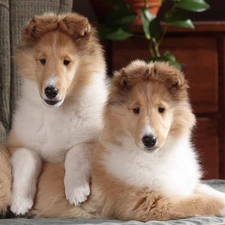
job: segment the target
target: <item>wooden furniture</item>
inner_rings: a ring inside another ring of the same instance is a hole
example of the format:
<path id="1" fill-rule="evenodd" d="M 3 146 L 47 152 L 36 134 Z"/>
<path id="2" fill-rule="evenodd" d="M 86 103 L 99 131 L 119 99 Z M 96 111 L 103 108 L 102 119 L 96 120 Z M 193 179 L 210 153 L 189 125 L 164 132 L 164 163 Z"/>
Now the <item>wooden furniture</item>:
<path id="1" fill-rule="evenodd" d="M 185 74 L 189 82 L 190 88 L 189 92 L 194 111 L 197 117 L 197 127 L 194 132 L 193 139 L 200 154 L 200 160 L 203 165 L 204 175 L 204 179 L 225 178 L 225 126 L 225 74 L 225 22 L 195 22 L 196 30 L 170 28 L 166 37 L 162 44 L 161 51 L 170 50 L 176 56 L 177 60 L 184 65 Z M 110 48 L 108 55 L 109 63 L 111 71 L 119 69 L 127 64 L 136 58 L 145 59 L 149 59 L 148 43 L 145 38 L 137 37 L 124 41 L 111 41 Z M 134 28 L 141 31 L 141 27 Z"/>

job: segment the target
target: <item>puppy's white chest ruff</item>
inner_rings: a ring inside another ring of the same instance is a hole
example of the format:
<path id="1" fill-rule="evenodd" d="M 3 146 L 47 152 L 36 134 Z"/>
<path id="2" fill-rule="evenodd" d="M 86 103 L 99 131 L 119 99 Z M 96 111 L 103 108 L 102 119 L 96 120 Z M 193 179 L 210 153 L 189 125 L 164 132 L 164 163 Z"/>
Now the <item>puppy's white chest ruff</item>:
<path id="1" fill-rule="evenodd" d="M 181 142 L 177 148 L 186 145 L 186 149 L 179 149 L 180 152 L 170 149 L 161 149 L 157 152 L 153 153 L 147 153 L 133 145 L 133 150 L 127 149 L 125 147 L 119 148 L 116 146 L 106 144 L 109 151 L 105 156 L 103 161 L 105 168 L 110 175 L 111 173 L 114 177 L 123 181 L 129 185 L 140 187 L 147 187 L 152 190 L 156 190 L 166 195 L 171 196 L 188 195 L 192 194 L 201 176 L 201 173 L 196 158 L 195 154 L 190 147 L 189 143 Z"/>
<path id="2" fill-rule="evenodd" d="M 103 98 L 93 105 L 87 103 L 86 101 L 93 102 L 88 99 L 80 99 L 80 101 L 75 101 L 70 103 L 65 106 L 63 105 L 57 108 L 50 108 L 44 105 L 39 95 L 35 85 L 29 81 L 26 80 L 24 83 L 22 97 L 18 103 L 18 108 L 14 117 L 13 130 L 19 140 L 23 145 L 23 146 L 35 151 L 41 156 L 43 160 L 50 162 L 56 162 L 63 161 L 68 150 L 79 143 L 91 141 L 95 138 L 102 125 L 101 116 L 101 112 L 103 105 Z"/>
<path id="3" fill-rule="evenodd" d="M 44 160 L 49 161 L 60 161 L 64 160 L 67 150 L 75 144 L 77 140 L 75 138 L 76 133 L 73 126 L 74 122 L 72 118 L 76 116 L 71 112 L 67 114 L 58 112 L 54 113 L 44 112 L 37 122 L 36 127 L 32 127 L 32 130 L 30 134 L 31 138 L 33 137 L 33 143 L 36 145 L 31 146 L 42 156 Z M 38 129 L 38 124 L 40 126 Z M 35 133 L 36 130 L 36 135 Z M 41 147 L 40 145 L 41 142 Z"/>
<path id="4" fill-rule="evenodd" d="M 21 122 L 20 126 L 22 126 L 21 132 L 16 134 L 19 138 L 26 146 L 32 150 L 37 151 L 44 160 L 52 162 L 63 161 L 65 157 L 66 151 L 78 142 L 76 137 L 78 132 L 82 135 L 82 128 L 77 125 L 77 121 L 74 121 L 75 116 L 73 112 L 64 113 L 59 111 L 61 109 L 45 109 L 46 106 L 43 106 L 36 110 L 34 115 L 26 116 L 26 118 L 21 118 Z"/>

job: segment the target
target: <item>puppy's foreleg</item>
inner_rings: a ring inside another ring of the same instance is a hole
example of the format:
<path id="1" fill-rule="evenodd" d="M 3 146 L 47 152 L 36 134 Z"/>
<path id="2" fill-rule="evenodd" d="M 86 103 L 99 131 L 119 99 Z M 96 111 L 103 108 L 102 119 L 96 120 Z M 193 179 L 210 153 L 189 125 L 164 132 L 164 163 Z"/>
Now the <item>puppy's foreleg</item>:
<path id="1" fill-rule="evenodd" d="M 25 148 L 22 148 L 18 149 L 14 152 L 11 160 L 13 172 L 13 181 L 12 192 L 11 211 L 18 215 L 22 215 L 26 213 L 32 207 L 33 203 L 33 201 L 36 191 L 37 178 L 38 178 L 41 168 L 41 161 L 39 157 L 36 153 Z"/>
<path id="2" fill-rule="evenodd" d="M 78 205 L 86 200 L 90 192 L 89 181 L 90 183 L 91 163 L 90 164 L 92 148 L 93 144 L 84 143 L 73 147 L 67 154 L 65 162 L 65 175 L 64 180 L 66 197 L 69 202 L 74 205 Z"/>

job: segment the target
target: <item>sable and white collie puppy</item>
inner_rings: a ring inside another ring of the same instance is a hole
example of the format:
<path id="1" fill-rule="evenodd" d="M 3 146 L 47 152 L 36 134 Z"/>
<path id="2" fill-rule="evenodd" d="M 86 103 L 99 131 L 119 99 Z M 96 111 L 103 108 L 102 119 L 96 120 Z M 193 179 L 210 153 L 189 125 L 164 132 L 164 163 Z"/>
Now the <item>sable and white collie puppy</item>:
<path id="1" fill-rule="evenodd" d="M 137 60 L 115 74 L 104 112 L 104 128 L 99 140 L 93 152 L 92 165 L 92 175 L 91 194 L 86 202 L 78 207 L 72 207 L 66 200 L 62 182 L 64 173 L 62 164 L 45 164 L 40 179 L 36 198 L 32 213 L 38 217 L 96 217 L 125 220 L 139 220 L 139 221 L 175 219 L 196 216 L 225 216 L 225 194 L 219 192 L 208 186 L 201 183 L 202 172 L 198 160 L 197 154 L 191 142 L 191 133 L 196 121 L 190 105 L 187 91 L 188 85 L 182 72 L 166 63 L 161 62 L 148 64 Z"/>
<path id="2" fill-rule="evenodd" d="M 36 189 L 37 179 L 41 170 L 42 162 L 65 162 L 65 175 L 64 180 L 66 197 L 71 204 L 77 205 L 86 200 L 90 192 L 89 184 L 91 147 L 102 127 L 102 112 L 107 94 L 105 80 L 105 64 L 102 48 L 96 36 L 96 32 L 90 25 L 86 18 L 77 14 L 70 13 L 61 15 L 49 14 L 34 17 L 26 26 L 23 32 L 23 44 L 18 50 L 14 58 L 18 63 L 23 80 L 21 97 L 17 103 L 17 108 L 13 117 L 13 123 L 8 142 L 8 146 L 12 153 L 12 161 L 13 177 L 11 211 L 17 214 L 24 214 L 32 207 Z"/>

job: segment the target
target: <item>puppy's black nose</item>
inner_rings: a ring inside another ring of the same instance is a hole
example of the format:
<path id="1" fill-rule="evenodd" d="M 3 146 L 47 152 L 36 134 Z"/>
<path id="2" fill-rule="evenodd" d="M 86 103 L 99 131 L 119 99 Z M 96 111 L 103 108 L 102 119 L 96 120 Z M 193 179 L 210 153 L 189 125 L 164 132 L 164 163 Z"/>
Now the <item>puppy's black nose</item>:
<path id="1" fill-rule="evenodd" d="M 56 97 L 58 93 L 58 89 L 52 86 L 49 86 L 45 88 L 45 95 L 50 99 L 52 99 Z"/>
<path id="2" fill-rule="evenodd" d="M 142 141 L 145 146 L 145 147 L 150 148 L 154 147 L 157 141 L 157 138 L 155 136 L 151 135 L 147 136 L 144 136 L 142 139 Z"/>

